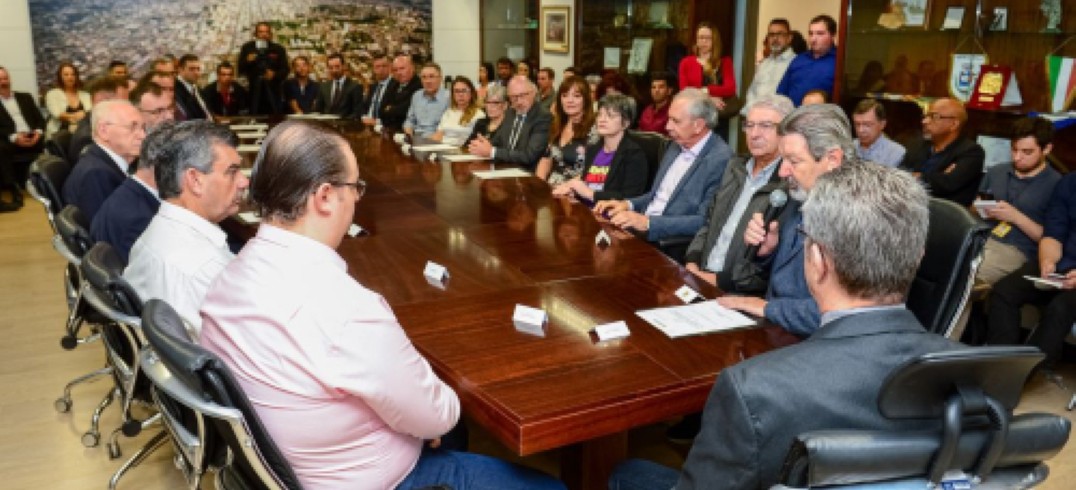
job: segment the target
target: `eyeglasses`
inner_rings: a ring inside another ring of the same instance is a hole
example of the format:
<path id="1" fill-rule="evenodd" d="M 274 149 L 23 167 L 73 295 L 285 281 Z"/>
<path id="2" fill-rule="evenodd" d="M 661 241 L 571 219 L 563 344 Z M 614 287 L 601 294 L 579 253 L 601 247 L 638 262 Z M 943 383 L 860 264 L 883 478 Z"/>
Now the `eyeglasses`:
<path id="1" fill-rule="evenodd" d="M 769 32 L 768 34 L 767 32 L 767 37 L 771 37 L 788 36 L 790 32 Z"/>
<path id="2" fill-rule="evenodd" d="M 951 116 L 945 115 L 935 112 L 929 112 L 924 115 L 924 119 L 929 119 L 933 121 L 936 121 L 940 119 L 956 119 L 956 116 Z"/>
<path id="3" fill-rule="evenodd" d="M 361 179 L 356 180 L 358 181 L 352 183 L 348 182 L 330 182 L 329 184 L 336 187 L 351 187 L 355 189 L 359 198 L 360 198 L 364 195 L 367 185 L 365 181 Z"/>
<path id="4" fill-rule="evenodd" d="M 517 101 L 522 99 L 525 97 L 531 96 L 534 93 L 529 91 L 523 93 L 511 95 L 513 94 L 508 94 L 508 98 L 513 101 Z"/>
<path id="5" fill-rule="evenodd" d="M 128 131 L 133 133 L 139 130 L 144 130 L 144 125 L 139 122 L 123 123 L 119 123 L 108 121 L 106 121 L 101 124 L 107 125 L 111 125 L 120 127 Z"/>
<path id="6" fill-rule="evenodd" d="M 776 129 L 779 123 L 767 121 L 763 121 L 761 122 L 746 122 L 743 126 L 743 131 L 746 133 L 756 129 L 767 132 L 771 131 Z"/>
<path id="7" fill-rule="evenodd" d="M 466 88 L 461 88 L 459 89 L 452 89 L 453 93 L 462 94 L 470 93 L 470 90 Z"/>

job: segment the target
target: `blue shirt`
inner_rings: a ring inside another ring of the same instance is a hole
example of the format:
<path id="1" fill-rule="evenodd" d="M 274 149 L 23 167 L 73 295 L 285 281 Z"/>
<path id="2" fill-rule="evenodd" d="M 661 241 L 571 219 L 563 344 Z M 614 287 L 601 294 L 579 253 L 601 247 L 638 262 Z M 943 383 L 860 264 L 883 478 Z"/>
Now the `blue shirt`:
<path id="1" fill-rule="evenodd" d="M 1051 195 L 1062 175 L 1048 165 L 1036 176 L 1020 179 L 1012 169 L 1012 163 L 993 165 L 986 173 L 980 187 L 981 192 L 992 195 L 994 199 L 1007 202 L 1036 223 L 1042 223 L 1045 218 Z M 1031 260 L 1035 261 L 1038 249 L 1038 243 L 1030 238 L 1018 226 L 1012 226 L 1010 231 L 1002 238 L 992 234 L 990 238 L 1016 247 Z"/>
<path id="2" fill-rule="evenodd" d="M 901 162 L 907 150 L 901 145 L 889 139 L 885 134 L 881 134 L 875 142 L 868 148 L 864 148 L 858 139 L 856 139 L 856 151 L 861 160 L 867 160 L 892 168 L 896 168 Z"/>
<path id="3" fill-rule="evenodd" d="M 805 51 L 792 60 L 777 88 L 777 94 L 788 96 L 797 107 L 801 104 L 803 98 L 807 92 L 817 89 L 823 90 L 832 97 L 834 85 L 834 78 L 837 46 L 833 45 L 828 52 L 819 58 L 815 58 L 812 51 Z"/>
<path id="4" fill-rule="evenodd" d="M 1063 273 L 1076 268 L 1076 173 L 1070 173 L 1063 177 L 1055 187 L 1048 207 L 1044 224 L 1044 237 L 1056 239 L 1062 244 L 1062 255 L 1055 268 L 1056 272 Z"/>
<path id="5" fill-rule="evenodd" d="M 305 86 L 300 87 L 297 78 L 286 79 L 283 85 L 283 89 L 285 100 L 289 102 L 295 100 L 300 109 L 305 113 L 311 112 L 315 100 L 319 93 L 319 89 L 318 84 L 310 80 L 308 80 Z M 292 112 L 289 103 L 288 112 Z"/>
<path id="6" fill-rule="evenodd" d="M 448 91 L 441 87 L 432 98 L 423 90 L 416 91 L 412 96 L 412 101 L 403 125 L 404 129 L 412 128 L 417 136 L 427 136 L 436 132 L 443 114 L 447 110 L 449 102 Z"/>

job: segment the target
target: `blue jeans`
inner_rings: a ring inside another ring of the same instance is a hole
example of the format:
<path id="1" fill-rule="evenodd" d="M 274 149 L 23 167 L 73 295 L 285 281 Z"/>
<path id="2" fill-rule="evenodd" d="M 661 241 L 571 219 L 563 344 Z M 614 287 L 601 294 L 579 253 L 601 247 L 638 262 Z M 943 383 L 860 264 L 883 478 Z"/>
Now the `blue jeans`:
<path id="1" fill-rule="evenodd" d="M 638 459 L 630 459 L 615 467 L 608 484 L 610 490 L 670 490 L 677 484 L 679 477 L 679 471 L 675 469 L 646 460 Z"/>
<path id="2" fill-rule="evenodd" d="M 556 490 L 564 490 L 565 486 L 559 481 L 539 471 L 480 454 L 437 449 L 430 449 L 426 447 L 423 451 L 413 470 L 400 484 L 397 489 L 408 490 L 445 484 L 453 490 L 511 490 L 515 489 Z"/>

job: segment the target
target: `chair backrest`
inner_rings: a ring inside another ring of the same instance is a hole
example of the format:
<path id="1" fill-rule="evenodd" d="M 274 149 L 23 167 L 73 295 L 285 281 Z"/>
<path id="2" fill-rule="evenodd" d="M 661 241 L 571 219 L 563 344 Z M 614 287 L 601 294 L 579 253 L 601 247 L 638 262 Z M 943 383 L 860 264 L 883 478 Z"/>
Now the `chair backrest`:
<path id="1" fill-rule="evenodd" d="M 150 397 L 148 381 L 141 374 L 139 368 L 139 356 L 144 343 L 141 327 L 141 317 L 142 303 L 138 295 L 122 276 L 125 264 L 108 242 L 97 242 L 84 256 L 81 264 L 82 276 L 85 282 L 83 297 L 92 308 L 109 321 L 101 323 L 101 333 L 117 385 L 127 397 L 148 401 Z"/>
<path id="2" fill-rule="evenodd" d="M 261 422 L 242 389 L 226 365 L 214 354 L 189 340 L 181 317 L 164 301 L 153 299 L 146 303 L 142 316 L 144 333 L 157 358 L 170 374 L 169 379 L 181 384 L 188 393 L 197 395 L 191 398 L 158 378 L 159 365 L 143 364 L 149 376 L 162 391 L 166 391 L 179 403 L 198 413 L 214 431 L 213 436 L 224 442 L 230 450 L 230 463 L 221 471 L 223 480 L 237 483 L 242 488 L 301 489 L 299 480 Z"/>
<path id="3" fill-rule="evenodd" d="M 1072 425 L 1066 418 L 1051 414 L 1027 414 L 1011 417 L 1025 382 L 1031 371 L 1045 356 L 1035 348 L 1024 346 L 1006 346 L 965 349 L 927 354 L 913 359 L 896 369 L 888 376 L 879 393 L 878 408 L 882 415 L 891 419 L 921 419 L 920 429 L 907 431 L 842 429 L 815 431 L 799 435 L 793 443 L 783 469 L 781 480 L 786 485 L 799 487 L 861 484 L 908 478 L 921 478 L 937 484 L 947 470 L 965 470 L 987 482 L 995 469 L 1011 468 L 1019 474 L 1030 474 L 1038 464 L 1058 453 L 1067 441 Z"/>
<path id="4" fill-rule="evenodd" d="M 62 189 L 70 172 L 70 166 L 62 158 L 43 152 L 30 167 L 28 188 L 35 199 L 39 200 L 46 208 L 50 221 L 54 221 L 54 216 L 62 210 L 65 204 L 62 195 Z"/>
<path id="5" fill-rule="evenodd" d="M 646 159 L 648 166 L 648 171 L 647 190 L 652 187 L 666 149 L 669 141 L 667 138 L 659 133 L 653 132 L 634 130 L 629 130 L 628 135 L 634 139 L 641 147 Z"/>
<path id="6" fill-rule="evenodd" d="M 65 127 L 54 134 L 45 144 L 45 150 L 52 155 L 62 159 L 70 165 L 73 163 L 71 157 L 68 153 L 70 144 L 72 137 L 72 133 Z"/>
<path id="7" fill-rule="evenodd" d="M 93 240 L 89 232 L 89 223 L 84 214 L 76 207 L 72 205 L 68 205 L 62 209 L 60 213 L 56 216 L 56 222 L 57 232 L 68 249 L 73 256 L 80 259 L 89 251 L 93 244 Z"/>
<path id="8" fill-rule="evenodd" d="M 929 205 L 930 222 L 925 252 L 908 295 L 906 304 L 928 331 L 948 336 L 957 324 L 961 313 L 967 303 L 989 231 L 990 227 L 970 214 L 968 210 L 950 201 L 932 198 Z"/>

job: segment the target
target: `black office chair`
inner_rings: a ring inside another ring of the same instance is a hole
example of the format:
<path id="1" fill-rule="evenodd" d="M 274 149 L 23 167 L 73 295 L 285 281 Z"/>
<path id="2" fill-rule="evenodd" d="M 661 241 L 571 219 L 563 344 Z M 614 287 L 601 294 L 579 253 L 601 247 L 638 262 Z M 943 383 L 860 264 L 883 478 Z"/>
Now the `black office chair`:
<path id="1" fill-rule="evenodd" d="M 46 152 L 63 159 L 70 167 L 76 162 L 72 161 L 72 157 L 69 153 L 70 144 L 73 134 L 65 127 L 54 134 L 50 139 L 45 142 L 45 148 Z"/>
<path id="2" fill-rule="evenodd" d="M 165 424 L 171 432 L 191 488 L 197 488 L 196 484 L 209 466 L 217 467 L 217 489 L 301 489 L 299 479 L 274 443 L 229 368 L 215 355 L 189 340 L 181 316 L 164 301 L 153 299 L 146 302 L 142 317 L 143 331 L 150 347 L 142 351 L 142 367 L 152 383 Z M 222 453 L 227 447 L 227 457 Z"/>
<path id="3" fill-rule="evenodd" d="M 669 141 L 666 137 L 659 133 L 653 132 L 634 130 L 628 130 L 627 134 L 637 142 L 643 150 L 648 166 L 648 172 L 647 189 L 650 189 L 653 185 L 655 178 Z"/>
<path id="4" fill-rule="evenodd" d="M 31 165 L 29 172 L 29 178 L 26 186 L 32 197 L 43 205 L 51 228 L 56 233 L 55 216 L 63 209 L 62 186 L 70 172 L 69 166 L 62 158 L 43 152 Z"/>
<path id="5" fill-rule="evenodd" d="M 889 419 L 935 420 L 938 428 L 911 431 L 861 430 L 822 430 L 802 434 L 795 439 L 785 462 L 780 481 L 788 488 L 805 488 L 866 484 L 890 485 L 910 480 L 938 484 L 946 471 L 957 470 L 968 472 L 973 480 L 995 488 L 1016 488 L 1008 482 L 1020 482 L 1025 489 L 1046 478 L 1049 469 L 1041 462 L 1056 455 L 1066 443 L 1072 425 L 1067 419 L 1054 414 L 1034 413 L 1011 416 L 1030 372 L 1045 357 L 1036 348 L 1022 346 L 964 349 L 923 355 L 894 370 L 883 384 L 878 396 L 878 410 Z"/>
<path id="6" fill-rule="evenodd" d="M 962 313 L 968 302 L 990 228 L 986 224 L 972 216 L 968 210 L 950 201 L 932 198 L 929 204 L 930 222 L 925 251 L 906 301 L 907 306 L 927 330 L 958 340 L 961 332 L 956 331 Z"/>

